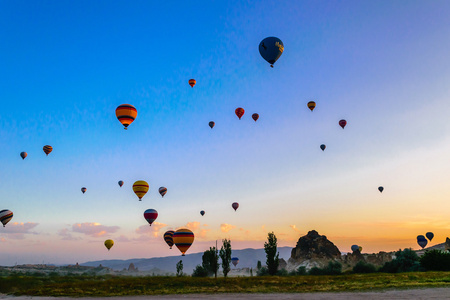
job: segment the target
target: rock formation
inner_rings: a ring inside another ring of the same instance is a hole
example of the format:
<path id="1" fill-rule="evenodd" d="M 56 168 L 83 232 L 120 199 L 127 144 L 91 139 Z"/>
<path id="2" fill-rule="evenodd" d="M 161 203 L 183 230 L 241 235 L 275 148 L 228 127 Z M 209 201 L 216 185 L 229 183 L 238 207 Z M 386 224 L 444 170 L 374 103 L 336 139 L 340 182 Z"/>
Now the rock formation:
<path id="1" fill-rule="evenodd" d="M 445 244 L 445 249 L 444 247 L 445 251 L 450 251 L 450 240 L 447 236 Z"/>
<path id="2" fill-rule="evenodd" d="M 323 235 L 319 235 L 317 231 L 313 230 L 308 232 L 307 236 L 300 237 L 295 248 L 294 247 L 292 251 L 290 260 L 321 259 L 331 259 L 340 258 L 341 253 L 337 247 Z"/>

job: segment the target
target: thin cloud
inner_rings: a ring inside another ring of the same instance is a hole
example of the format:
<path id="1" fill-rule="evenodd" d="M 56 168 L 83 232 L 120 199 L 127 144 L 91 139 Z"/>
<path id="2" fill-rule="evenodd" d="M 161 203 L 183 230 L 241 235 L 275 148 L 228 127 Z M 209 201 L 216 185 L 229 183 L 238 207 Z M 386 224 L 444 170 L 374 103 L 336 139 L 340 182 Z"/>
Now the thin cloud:
<path id="1" fill-rule="evenodd" d="M 81 238 L 77 237 L 73 237 L 73 236 L 69 230 L 70 229 L 65 228 L 63 229 L 61 229 L 57 234 L 62 237 L 62 240 L 78 240 Z"/>
<path id="2" fill-rule="evenodd" d="M 235 228 L 236 226 L 229 224 L 224 223 L 220 225 L 220 227 L 221 231 L 226 233 Z"/>
<path id="3" fill-rule="evenodd" d="M 153 222 L 152 225 L 153 226 L 143 225 L 141 226 L 135 230 L 136 233 L 142 235 L 151 233 L 154 237 L 157 237 L 159 233 L 160 229 L 161 229 L 167 226 L 167 224 L 157 222 Z"/>
<path id="4" fill-rule="evenodd" d="M 197 230 L 200 226 L 200 222 L 190 222 L 186 224 L 186 227 L 189 229 L 193 231 Z"/>
<path id="5" fill-rule="evenodd" d="M 40 224 L 38 223 L 30 223 L 32 222 L 23 223 L 13 222 L 15 223 L 10 223 L 4 228 L 3 229 L 5 234 L 8 238 L 17 240 L 21 240 L 25 239 L 25 234 L 33 234 L 35 235 L 39 233 L 31 231 L 35 227 Z"/>
<path id="6" fill-rule="evenodd" d="M 300 229 L 297 228 L 296 225 L 289 225 L 289 227 L 291 227 L 294 231 L 299 232 L 301 232 Z"/>
<path id="7" fill-rule="evenodd" d="M 99 223 L 78 223 L 73 225 L 72 226 L 72 230 L 73 232 L 82 233 L 89 236 L 98 237 L 117 232 L 119 228 L 118 226 L 108 226 L 102 225 Z"/>

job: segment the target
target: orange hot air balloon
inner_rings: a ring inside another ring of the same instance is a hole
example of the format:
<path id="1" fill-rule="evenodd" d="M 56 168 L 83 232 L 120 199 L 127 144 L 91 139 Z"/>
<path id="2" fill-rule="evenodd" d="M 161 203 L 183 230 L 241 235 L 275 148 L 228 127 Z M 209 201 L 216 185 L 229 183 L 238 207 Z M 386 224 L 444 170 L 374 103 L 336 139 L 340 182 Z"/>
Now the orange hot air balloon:
<path id="1" fill-rule="evenodd" d="M 195 85 L 196 83 L 196 80 L 194 79 L 190 79 L 189 81 L 189 85 L 191 86 L 192 89 Z"/>
<path id="2" fill-rule="evenodd" d="M 140 202 L 143 196 L 148 192 L 149 188 L 149 186 L 147 182 L 142 180 L 138 180 L 140 181 L 136 181 L 133 185 L 133 190 L 138 197 L 139 199 Z"/>
<path id="3" fill-rule="evenodd" d="M 191 230 L 184 228 L 180 229 L 178 229 L 173 235 L 173 242 L 180 251 L 182 254 L 182 256 L 185 256 L 185 253 L 190 247 L 194 241 L 194 234 Z"/>
<path id="4" fill-rule="evenodd" d="M 43 150 L 47 156 L 51 153 L 53 149 L 52 146 L 48 145 L 45 145 L 43 148 Z"/>
<path id="5" fill-rule="evenodd" d="M 136 108 L 132 105 L 128 104 L 122 104 L 116 108 L 116 116 L 120 122 L 121 122 L 125 129 L 134 121 L 137 116 L 137 112 Z"/>
<path id="6" fill-rule="evenodd" d="M 316 106 L 316 103 L 313 101 L 309 101 L 307 105 L 310 110 L 313 111 Z"/>
<path id="7" fill-rule="evenodd" d="M 243 108 L 239 107 L 235 110 L 235 113 L 238 117 L 240 120 L 241 118 L 244 114 L 245 110 Z"/>

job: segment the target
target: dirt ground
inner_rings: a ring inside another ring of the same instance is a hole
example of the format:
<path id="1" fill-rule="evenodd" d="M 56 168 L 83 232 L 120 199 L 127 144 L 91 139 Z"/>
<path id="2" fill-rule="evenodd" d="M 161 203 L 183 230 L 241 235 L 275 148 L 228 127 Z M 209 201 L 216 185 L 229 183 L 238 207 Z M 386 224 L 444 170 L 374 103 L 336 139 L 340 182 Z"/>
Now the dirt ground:
<path id="1" fill-rule="evenodd" d="M 56 298 L 52 297 L 41 297 L 23 296 L 15 297 L 0 294 L 0 299 L 15 300 L 26 300 L 30 299 L 41 300 L 65 300 L 72 299 L 95 300 L 109 300 L 113 299 L 136 300 L 146 300 L 144 299 L 154 300 L 158 299 L 165 300 L 194 299 L 210 299 L 233 300 L 239 299 L 262 300 L 270 299 L 285 300 L 297 299 L 320 300 L 326 299 L 351 300 L 362 299 L 366 300 L 371 299 L 420 299 L 450 299 L 450 287 L 448 288 L 429 288 L 419 289 L 397 290 L 392 290 L 372 292 L 357 292 L 351 293 L 347 292 L 339 293 L 317 293 L 267 294 L 198 294 L 178 295 L 156 296 L 137 296 L 115 297 L 96 297 L 76 298 L 60 297 Z"/>

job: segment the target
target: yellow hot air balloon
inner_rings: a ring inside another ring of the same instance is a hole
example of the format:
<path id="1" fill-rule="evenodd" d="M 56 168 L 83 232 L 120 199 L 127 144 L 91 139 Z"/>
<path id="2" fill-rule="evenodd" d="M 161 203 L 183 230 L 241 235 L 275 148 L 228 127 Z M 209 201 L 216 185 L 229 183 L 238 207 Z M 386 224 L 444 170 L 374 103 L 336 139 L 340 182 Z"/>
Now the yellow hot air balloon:
<path id="1" fill-rule="evenodd" d="M 109 251 L 112 247 L 114 245 L 114 241 L 110 239 L 109 239 L 105 241 L 104 244 L 105 246 L 108 250 Z"/>
<path id="2" fill-rule="evenodd" d="M 176 246 L 181 252 L 183 257 L 184 255 L 185 257 L 185 252 L 189 249 L 192 244 L 194 240 L 194 234 L 191 230 L 184 228 L 181 229 L 178 229 L 173 235 L 173 242 Z"/>
<path id="3" fill-rule="evenodd" d="M 146 181 L 140 180 L 138 181 L 136 181 L 133 185 L 133 190 L 138 197 L 139 199 L 139 201 L 141 201 L 143 196 L 147 193 L 149 189 L 149 185 Z"/>
<path id="4" fill-rule="evenodd" d="M 358 249 L 361 254 L 363 248 L 361 247 L 363 246 L 358 246 Z"/>

